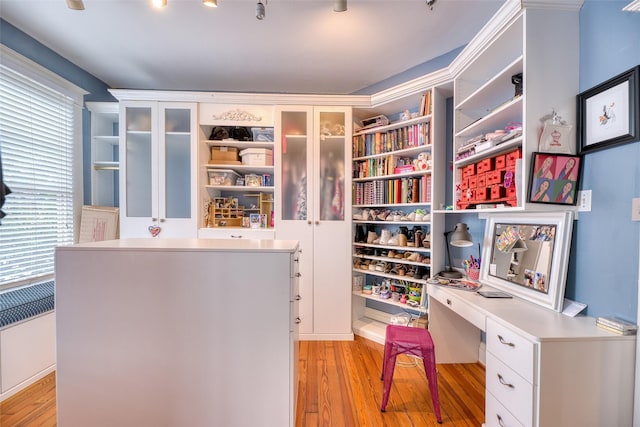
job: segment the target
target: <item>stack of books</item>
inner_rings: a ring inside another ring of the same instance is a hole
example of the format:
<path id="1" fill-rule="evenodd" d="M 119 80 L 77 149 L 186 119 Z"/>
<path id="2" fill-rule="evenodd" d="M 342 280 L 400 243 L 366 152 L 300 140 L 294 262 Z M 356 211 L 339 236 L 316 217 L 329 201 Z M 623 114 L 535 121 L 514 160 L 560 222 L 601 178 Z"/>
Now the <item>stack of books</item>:
<path id="1" fill-rule="evenodd" d="M 614 333 L 621 335 L 635 335 L 637 332 L 637 325 L 626 321 L 617 317 L 598 317 L 596 320 L 596 325 L 601 328 Z"/>

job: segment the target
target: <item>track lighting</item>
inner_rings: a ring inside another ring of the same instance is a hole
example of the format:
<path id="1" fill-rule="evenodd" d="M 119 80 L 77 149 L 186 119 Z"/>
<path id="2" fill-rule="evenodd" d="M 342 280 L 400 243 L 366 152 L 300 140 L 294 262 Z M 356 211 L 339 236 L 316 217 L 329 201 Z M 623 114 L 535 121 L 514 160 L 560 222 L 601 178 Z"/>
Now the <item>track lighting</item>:
<path id="1" fill-rule="evenodd" d="M 426 5 L 430 7 L 430 10 L 433 10 L 433 5 L 435 4 L 436 0 L 426 0 Z"/>
<path id="2" fill-rule="evenodd" d="M 217 7 L 217 0 L 202 0 L 203 5 L 210 7 Z"/>
<path id="3" fill-rule="evenodd" d="M 152 5 L 156 8 L 163 8 L 167 6 L 167 0 L 152 0 Z"/>
<path id="4" fill-rule="evenodd" d="M 347 10 L 347 0 L 334 0 L 333 11 L 336 12 L 343 12 Z"/>
<path id="5" fill-rule="evenodd" d="M 262 0 L 259 0 L 256 7 L 256 18 L 259 20 L 263 20 L 265 17 L 266 12 L 265 10 L 265 6 L 262 2 Z M 266 2 L 266 0 L 265 0 L 265 4 Z"/>
<path id="6" fill-rule="evenodd" d="M 84 10 L 85 8 L 82 0 L 66 0 L 67 5 L 69 9 L 76 10 Z"/>

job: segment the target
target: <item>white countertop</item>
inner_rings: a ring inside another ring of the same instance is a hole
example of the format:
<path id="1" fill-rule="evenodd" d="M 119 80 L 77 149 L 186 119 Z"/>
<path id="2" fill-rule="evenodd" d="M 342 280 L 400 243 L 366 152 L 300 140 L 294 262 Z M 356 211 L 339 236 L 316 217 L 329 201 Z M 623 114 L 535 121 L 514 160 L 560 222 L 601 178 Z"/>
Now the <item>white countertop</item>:
<path id="1" fill-rule="evenodd" d="M 299 244 L 298 240 L 269 240 L 247 239 L 207 239 L 185 238 L 177 239 L 137 238 L 135 239 L 122 239 L 78 244 L 58 247 L 57 250 L 125 250 L 172 251 L 232 251 L 245 252 L 295 252 Z"/>

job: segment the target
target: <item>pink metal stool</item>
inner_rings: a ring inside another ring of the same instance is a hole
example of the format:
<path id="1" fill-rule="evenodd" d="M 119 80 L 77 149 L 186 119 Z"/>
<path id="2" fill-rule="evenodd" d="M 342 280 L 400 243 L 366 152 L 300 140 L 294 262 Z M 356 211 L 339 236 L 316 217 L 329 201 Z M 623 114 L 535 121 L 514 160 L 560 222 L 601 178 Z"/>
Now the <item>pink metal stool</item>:
<path id="1" fill-rule="evenodd" d="M 386 409 L 390 392 L 397 355 L 402 354 L 410 354 L 422 358 L 425 371 L 428 382 L 435 414 L 437 418 L 438 423 L 442 423 L 439 400 L 434 344 L 431 336 L 428 330 L 421 328 L 417 328 L 398 325 L 387 325 L 381 378 L 384 382 L 381 409 L 383 413 Z"/>

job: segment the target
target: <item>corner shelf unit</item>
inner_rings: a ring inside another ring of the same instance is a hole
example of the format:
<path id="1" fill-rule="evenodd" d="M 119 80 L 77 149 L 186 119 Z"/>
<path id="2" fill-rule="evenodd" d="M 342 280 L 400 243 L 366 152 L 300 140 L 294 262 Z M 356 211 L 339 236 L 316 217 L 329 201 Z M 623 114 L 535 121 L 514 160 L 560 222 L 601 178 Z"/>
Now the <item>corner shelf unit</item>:
<path id="1" fill-rule="evenodd" d="M 433 252 L 432 247 L 439 248 L 443 240 L 444 224 L 444 215 L 435 213 L 433 207 L 444 207 L 445 145 L 445 122 L 446 100 L 452 94 L 452 84 L 446 84 L 441 87 L 429 88 L 431 104 L 424 109 L 431 114 L 414 117 L 387 125 L 355 132 L 353 136 L 352 156 L 353 170 L 353 246 L 352 255 L 353 265 L 352 274 L 354 282 L 360 282 L 367 287 L 403 284 L 407 293 L 409 287 L 421 289 L 421 298 L 417 306 L 363 292 L 355 286 L 352 297 L 353 327 L 354 333 L 380 343 L 384 342 L 385 325 L 389 323 L 392 315 L 405 312 L 415 318 L 427 313 L 426 279 L 439 271 L 444 264 L 444 256 L 437 250 Z M 409 240 L 413 240 L 414 246 L 406 246 L 372 243 L 362 239 L 363 233 L 373 232 L 378 236 L 399 234 L 403 228 L 408 232 Z M 371 211 L 398 215 L 401 220 L 374 219 L 369 215 L 364 220 L 357 215 Z M 429 247 L 415 246 L 415 233 L 418 228 L 423 232 L 422 237 L 430 241 Z M 419 254 L 419 260 L 413 261 L 406 258 L 391 258 L 387 255 L 391 251 L 402 254 Z M 415 159 L 424 158 L 427 153 L 428 167 L 416 170 L 413 166 Z M 417 215 L 419 209 L 429 220 L 416 220 L 409 215 Z M 367 263 L 387 267 L 369 269 Z M 408 272 L 412 269 L 418 269 L 418 278 Z M 398 274 L 397 268 L 405 268 L 405 275 Z M 422 259 L 430 260 L 426 264 Z"/>
<path id="2" fill-rule="evenodd" d="M 91 114 L 91 204 L 96 206 L 119 207 L 119 195 L 118 191 L 119 167 L 120 163 L 118 154 L 119 148 L 119 104 L 115 102 L 86 102 L 87 107 Z"/>

